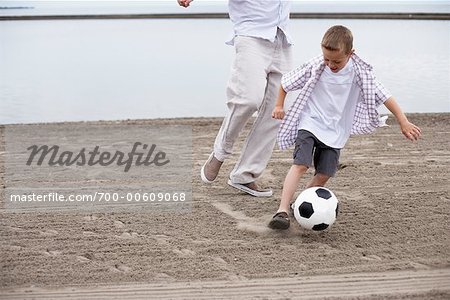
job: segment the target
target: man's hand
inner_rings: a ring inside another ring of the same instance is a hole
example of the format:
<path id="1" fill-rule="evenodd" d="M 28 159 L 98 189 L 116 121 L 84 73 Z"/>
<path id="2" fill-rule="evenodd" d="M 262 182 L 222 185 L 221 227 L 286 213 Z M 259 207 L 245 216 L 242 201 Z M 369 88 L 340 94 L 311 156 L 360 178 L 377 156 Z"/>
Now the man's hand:
<path id="1" fill-rule="evenodd" d="M 178 4 L 181 6 L 186 8 L 189 7 L 190 3 L 194 0 L 177 0 Z"/>

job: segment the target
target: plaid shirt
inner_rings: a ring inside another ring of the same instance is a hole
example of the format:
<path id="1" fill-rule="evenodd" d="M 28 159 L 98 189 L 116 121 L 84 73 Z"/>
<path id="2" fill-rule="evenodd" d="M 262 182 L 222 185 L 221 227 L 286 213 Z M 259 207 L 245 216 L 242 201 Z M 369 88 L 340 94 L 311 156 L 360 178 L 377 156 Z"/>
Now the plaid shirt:
<path id="1" fill-rule="evenodd" d="M 290 108 L 283 119 L 278 134 L 277 141 L 280 149 L 286 149 L 295 144 L 298 130 L 299 120 L 299 116 L 301 111 L 310 97 L 314 88 L 326 66 L 322 54 L 312 59 L 301 66 L 283 75 L 281 82 L 283 89 L 287 92 L 295 90 L 300 90 L 299 95 Z M 351 58 L 354 64 L 356 83 L 360 87 L 362 100 L 357 103 L 355 114 L 352 125 L 351 134 L 367 134 L 372 132 L 377 128 L 385 125 L 386 117 L 380 119 L 377 108 L 387 100 L 391 95 L 375 78 L 372 71 L 372 66 L 365 62 L 355 54 L 352 54 Z"/>

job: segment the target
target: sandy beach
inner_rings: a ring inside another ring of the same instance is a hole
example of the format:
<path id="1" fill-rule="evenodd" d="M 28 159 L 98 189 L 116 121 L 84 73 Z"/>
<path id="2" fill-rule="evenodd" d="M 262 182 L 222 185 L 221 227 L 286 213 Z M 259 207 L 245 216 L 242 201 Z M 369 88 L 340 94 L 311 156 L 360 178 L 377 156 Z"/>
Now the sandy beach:
<path id="1" fill-rule="evenodd" d="M 276 148 L 260 183 L 274 189 L 274 197 L 256 198 L 242 193 L 227 185 L 227 177 L 237 159 L 243 138 L 235 146 L 235 154 L 225 162 L 217 180 L 210 186 L 200 181 L 199 170 L 211 151 L 214 139 L 221 122 L 220 118 L 137 120 L 120 121 L 119 124 L 192 125 L 192 210 L 186 213 L 173 213 L 162 211 L 147 213 L 63 213 L 28 212 L 11 214 L 5 207 L 4 198 L 7 181 L 5 177 L 5 131 L 9 125 L 0 127 L 0 194 L 2 198 L 0 213 L 0 299 L 74 298 L 119 299 L 154 298 L 185 299 L 396 299 L 450 299 L 450 113 L 435 114 L 409 114 L 409 119 L 422 128 L 423 137 L 416 143 L 405 140 L 392 116 L 388 120 L 389 127 L 380 128 L 374 134 L 352 137 L 341 154 L 341 168 L 328 186 L 340 200 L 340 212 L 336 223 L 326 231 L 318 233 L 301 229 L 294 221 L 288 231 L 278 232 L 268 229 L 266 225 L 277 208 L 284 178 L 291 163 L 291 150 L 281 151 Z M 99 124 L 119 123 L 103 121 Z M 102 134 L 96 131 L 89 135 Z"/>

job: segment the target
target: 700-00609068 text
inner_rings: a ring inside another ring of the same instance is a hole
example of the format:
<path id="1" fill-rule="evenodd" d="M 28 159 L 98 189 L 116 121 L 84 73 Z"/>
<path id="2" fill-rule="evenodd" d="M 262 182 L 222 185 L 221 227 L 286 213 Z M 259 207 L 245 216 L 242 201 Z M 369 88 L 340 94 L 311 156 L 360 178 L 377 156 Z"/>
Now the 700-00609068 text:
<path id="1" fill-rule="evenodd" d="M 10 194 L 10 202 L 116 202 L 121 200 L 131 202 L 183 202 L 187 200 L 185 192 L 129 192 L 125 193 L 111 192 L 100 192 L 81 194 L 73 194 L 65 195 L 55 192 L 52 192 L 43 194 L 35 193 L 19 195 L 20 194 Z"/>

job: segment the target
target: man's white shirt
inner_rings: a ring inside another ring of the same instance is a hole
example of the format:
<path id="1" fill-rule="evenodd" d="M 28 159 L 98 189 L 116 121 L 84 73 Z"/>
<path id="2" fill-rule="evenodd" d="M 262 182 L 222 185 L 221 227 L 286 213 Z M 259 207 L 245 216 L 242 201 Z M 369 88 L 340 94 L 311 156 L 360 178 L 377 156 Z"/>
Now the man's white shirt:
<path id="1" fill-rule="evenodd" d="M 285 35 L 288 43 L 292 45 L 292 41 L 287 32 L 290 12 L 290 1 L 282 0 L 228 0 L 229 16 L 234 26 L 231 39 L 226 43 L 233 46 L 234 42 L 234 38 L 239 35 L 242 36 L 250 36 L 265 39 L 274 42 L 277 34 L 277 29 L 280 28 Z"/>

